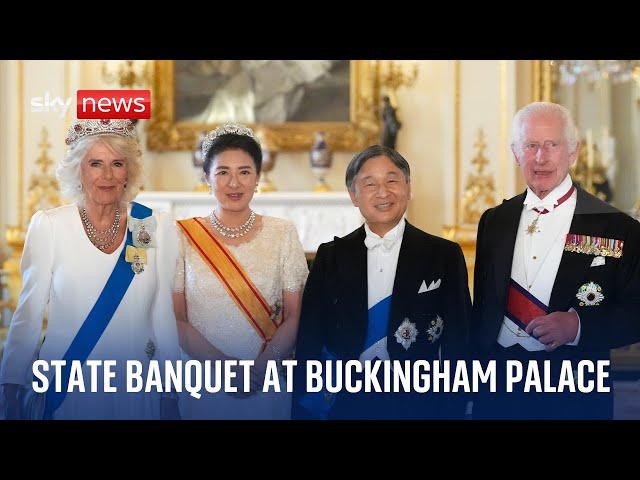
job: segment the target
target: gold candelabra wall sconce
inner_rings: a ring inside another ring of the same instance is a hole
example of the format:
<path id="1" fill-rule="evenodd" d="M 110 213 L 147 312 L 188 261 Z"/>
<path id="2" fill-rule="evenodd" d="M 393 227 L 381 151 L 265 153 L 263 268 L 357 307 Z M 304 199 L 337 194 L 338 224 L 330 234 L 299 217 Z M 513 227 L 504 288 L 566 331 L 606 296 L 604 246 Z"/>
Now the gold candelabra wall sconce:
<path id="1" fill-rule="evenodd" d="M 126 60 L 124 61 L 104 61 L 102 64 L 102 78 L 108 84 L 117 84 L 122 88 L 131 89 L 138 87 L 146 87 L 150 85 L 152 76 L 151 69 L 151 62 L 143 60 Z"/>
<path id="2" fill-rule="evenodd" d="M 396 92 L 401 88 L 413 86 L 418 76 L 419 71 L 417 62 L 411 61 L 408 70 L 405 65 L 392 60 L 370 60 L 370 69 L 371 81 L 373 85 L 373 96 L 362 103 L 361 108 L 364 112 L 375 112 L 377 117 L 380 112 L 380 104 L 381 96 L 385 95 L 389 96 L 393 104 L 397 104 Z"/>
<path id="3" fill-rule="evenodd" d="M 418 76 L 418 64 L 410 61 L 407 69 L 404 65 L 395 61 L 390 60 L 388 61 L 381 61 L 380 80 L 382 91 L 389 95 L 393 102 L 397 104 L 396 92 L 403 87 L 413 87 Z"/>

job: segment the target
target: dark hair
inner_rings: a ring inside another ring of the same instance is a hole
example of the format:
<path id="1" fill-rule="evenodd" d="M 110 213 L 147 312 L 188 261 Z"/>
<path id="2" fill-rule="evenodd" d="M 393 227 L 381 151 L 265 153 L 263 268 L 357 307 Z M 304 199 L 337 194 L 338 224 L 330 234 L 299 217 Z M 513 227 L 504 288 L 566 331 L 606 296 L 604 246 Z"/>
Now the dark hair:
<path id="1" fill-rule="evenodd" d="M 353 190 L 353 182 L 357 174 L 367 160 L 379 156 L 384 156 L 390 159 L 403 173 L 407 182 L 410 182 L 410 167 L 407 161 L 396 151 L 388 147 L 380 145 L 372 145 L 360 153 L 356 154 L 347 167 L 345 180 L 348 190 Z"/>
<path id="2" fill-rule="evenodd" d="M 205 159 L 203 165 L 204 172 L 208 177 L 215 156 L 227 150 L 241 150 L 247 153 L 252 159 L 256 168 L 257 174 L 260 174 L 262 161 L 262 151 L 258 142 L 254 139 L 246 135 L 231 133 L 221 135 L 214 139 Z"/>

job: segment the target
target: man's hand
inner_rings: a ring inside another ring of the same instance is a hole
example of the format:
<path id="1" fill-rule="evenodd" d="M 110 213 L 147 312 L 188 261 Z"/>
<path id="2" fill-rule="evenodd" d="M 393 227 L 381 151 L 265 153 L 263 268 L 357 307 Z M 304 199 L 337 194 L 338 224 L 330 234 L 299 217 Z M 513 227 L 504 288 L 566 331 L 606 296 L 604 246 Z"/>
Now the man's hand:
<path id="1" fill-rule="evenodd" d="M 561 346 L 574 341 L 577 335 L 579 326 L 579 318 L 576 312 L 554 312 L 547 315 L 536 318 L 527 325 L 526 332 L 544 344 L 546 352 L 551 352 Z"/>

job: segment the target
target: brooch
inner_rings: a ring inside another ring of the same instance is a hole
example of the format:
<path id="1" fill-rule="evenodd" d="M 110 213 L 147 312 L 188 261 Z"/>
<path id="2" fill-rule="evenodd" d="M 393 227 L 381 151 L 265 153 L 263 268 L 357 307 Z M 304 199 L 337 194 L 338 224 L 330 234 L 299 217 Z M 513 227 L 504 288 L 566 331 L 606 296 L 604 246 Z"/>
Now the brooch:
<path id="1" fill-rule="evenodd" d="M 396 338 L 398 343 L 400 343 L 407 351 L 411 344 L 416 341 L 418 331 L 414 323 L 410 322 L 408 318 L 405 318 L 401 325 L 398 328 L 395 333 Z"/>
<path id="2" fill-rule="evenodd" d="M 435 319 L 431 320 L 429 328 L 427 330 L 427 339 L 430 343 L 434 343 L 436 341 L 441 337 L 443 330 L 444 325 L 442 318 L 437 314 Z"/>
<path id="3" fill-rule="evenodd" d="M 279 299 L 273 306 L 270 306 L 272 313 L 270 317 L 274 324 L 279 325 L 282 323 L 282 305 Z"/>
<path id="4" fill-rule="evenodd" d="M 125 258 L 126 262 L 131 263 L 131 268 L 135 274 L 139 274 L 143 272 L 147 263 L 147 258 L 146 249 L 156 247 L 154 235 L 157 225 L 156 218 L 152 216 L 143 219 L 139 219 L 129 216 L 128 219 L 128 229 L 132 234 L 133 246 L 129 245 L 126 248 L 126 253 Z"/>
<path id="5" fill-rule="evenodd" d="M 146 249 L 142 248 L 138 248 L 128 245 L 127 244 L 125 255 L 125 262 L 131 263 L 131 267 L 134 273 L 137 274 L 144 272 L 144 267 L 147 261 Z"/>
<path id="6" fill-rule="evenodd" d="M 597 284 L 593 282 L 588 283 L 584 284 L 580 287 L 576 296 L 580 301 L 579 306 L 597 306 L 604 299 L 604 295 L 602 293 L 602 288 Z"/>
<path id="7" fill-rule="evenodd" d="M 154 235 L 157 225 L 156 218 L 152 216 L 142 219 L 138 219 L 130 216 L 128 219 L 128 228 L 132 233 L 133 243 L 135 247 L 142 248 L 151 248 L 156 247 Z"/>

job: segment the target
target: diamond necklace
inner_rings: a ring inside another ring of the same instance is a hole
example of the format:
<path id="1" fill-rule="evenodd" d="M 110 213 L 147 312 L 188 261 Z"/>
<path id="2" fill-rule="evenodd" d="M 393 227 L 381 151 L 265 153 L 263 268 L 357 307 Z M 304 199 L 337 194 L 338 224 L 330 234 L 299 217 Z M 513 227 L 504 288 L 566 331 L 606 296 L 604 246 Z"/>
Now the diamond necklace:
<path id="1" fill-rule="evenodd" d="M 103 231 L 98 231 L 90 220 L 87 213 L 86 209 L 82 208 L 80 211 L 82 221 L 90 241 L 99 249 L 103 251 L 113 245 L 119 230 L 121 216 L 119 208 L 116 208 L 114 222 L 109 228 Z"/>
<path id="2" fill-rule="evenodd" d="M 209 216 L 210 222 L 213 228 L 222 236 L 228 238 L 239 238 L 245 236 L 251 229 L 255 221 L 256 214 L 251 210 L 248 218 L 242 225 L 235 227 L 229 227 L 222 224 L 216 216 L 213 210 Z"/>

